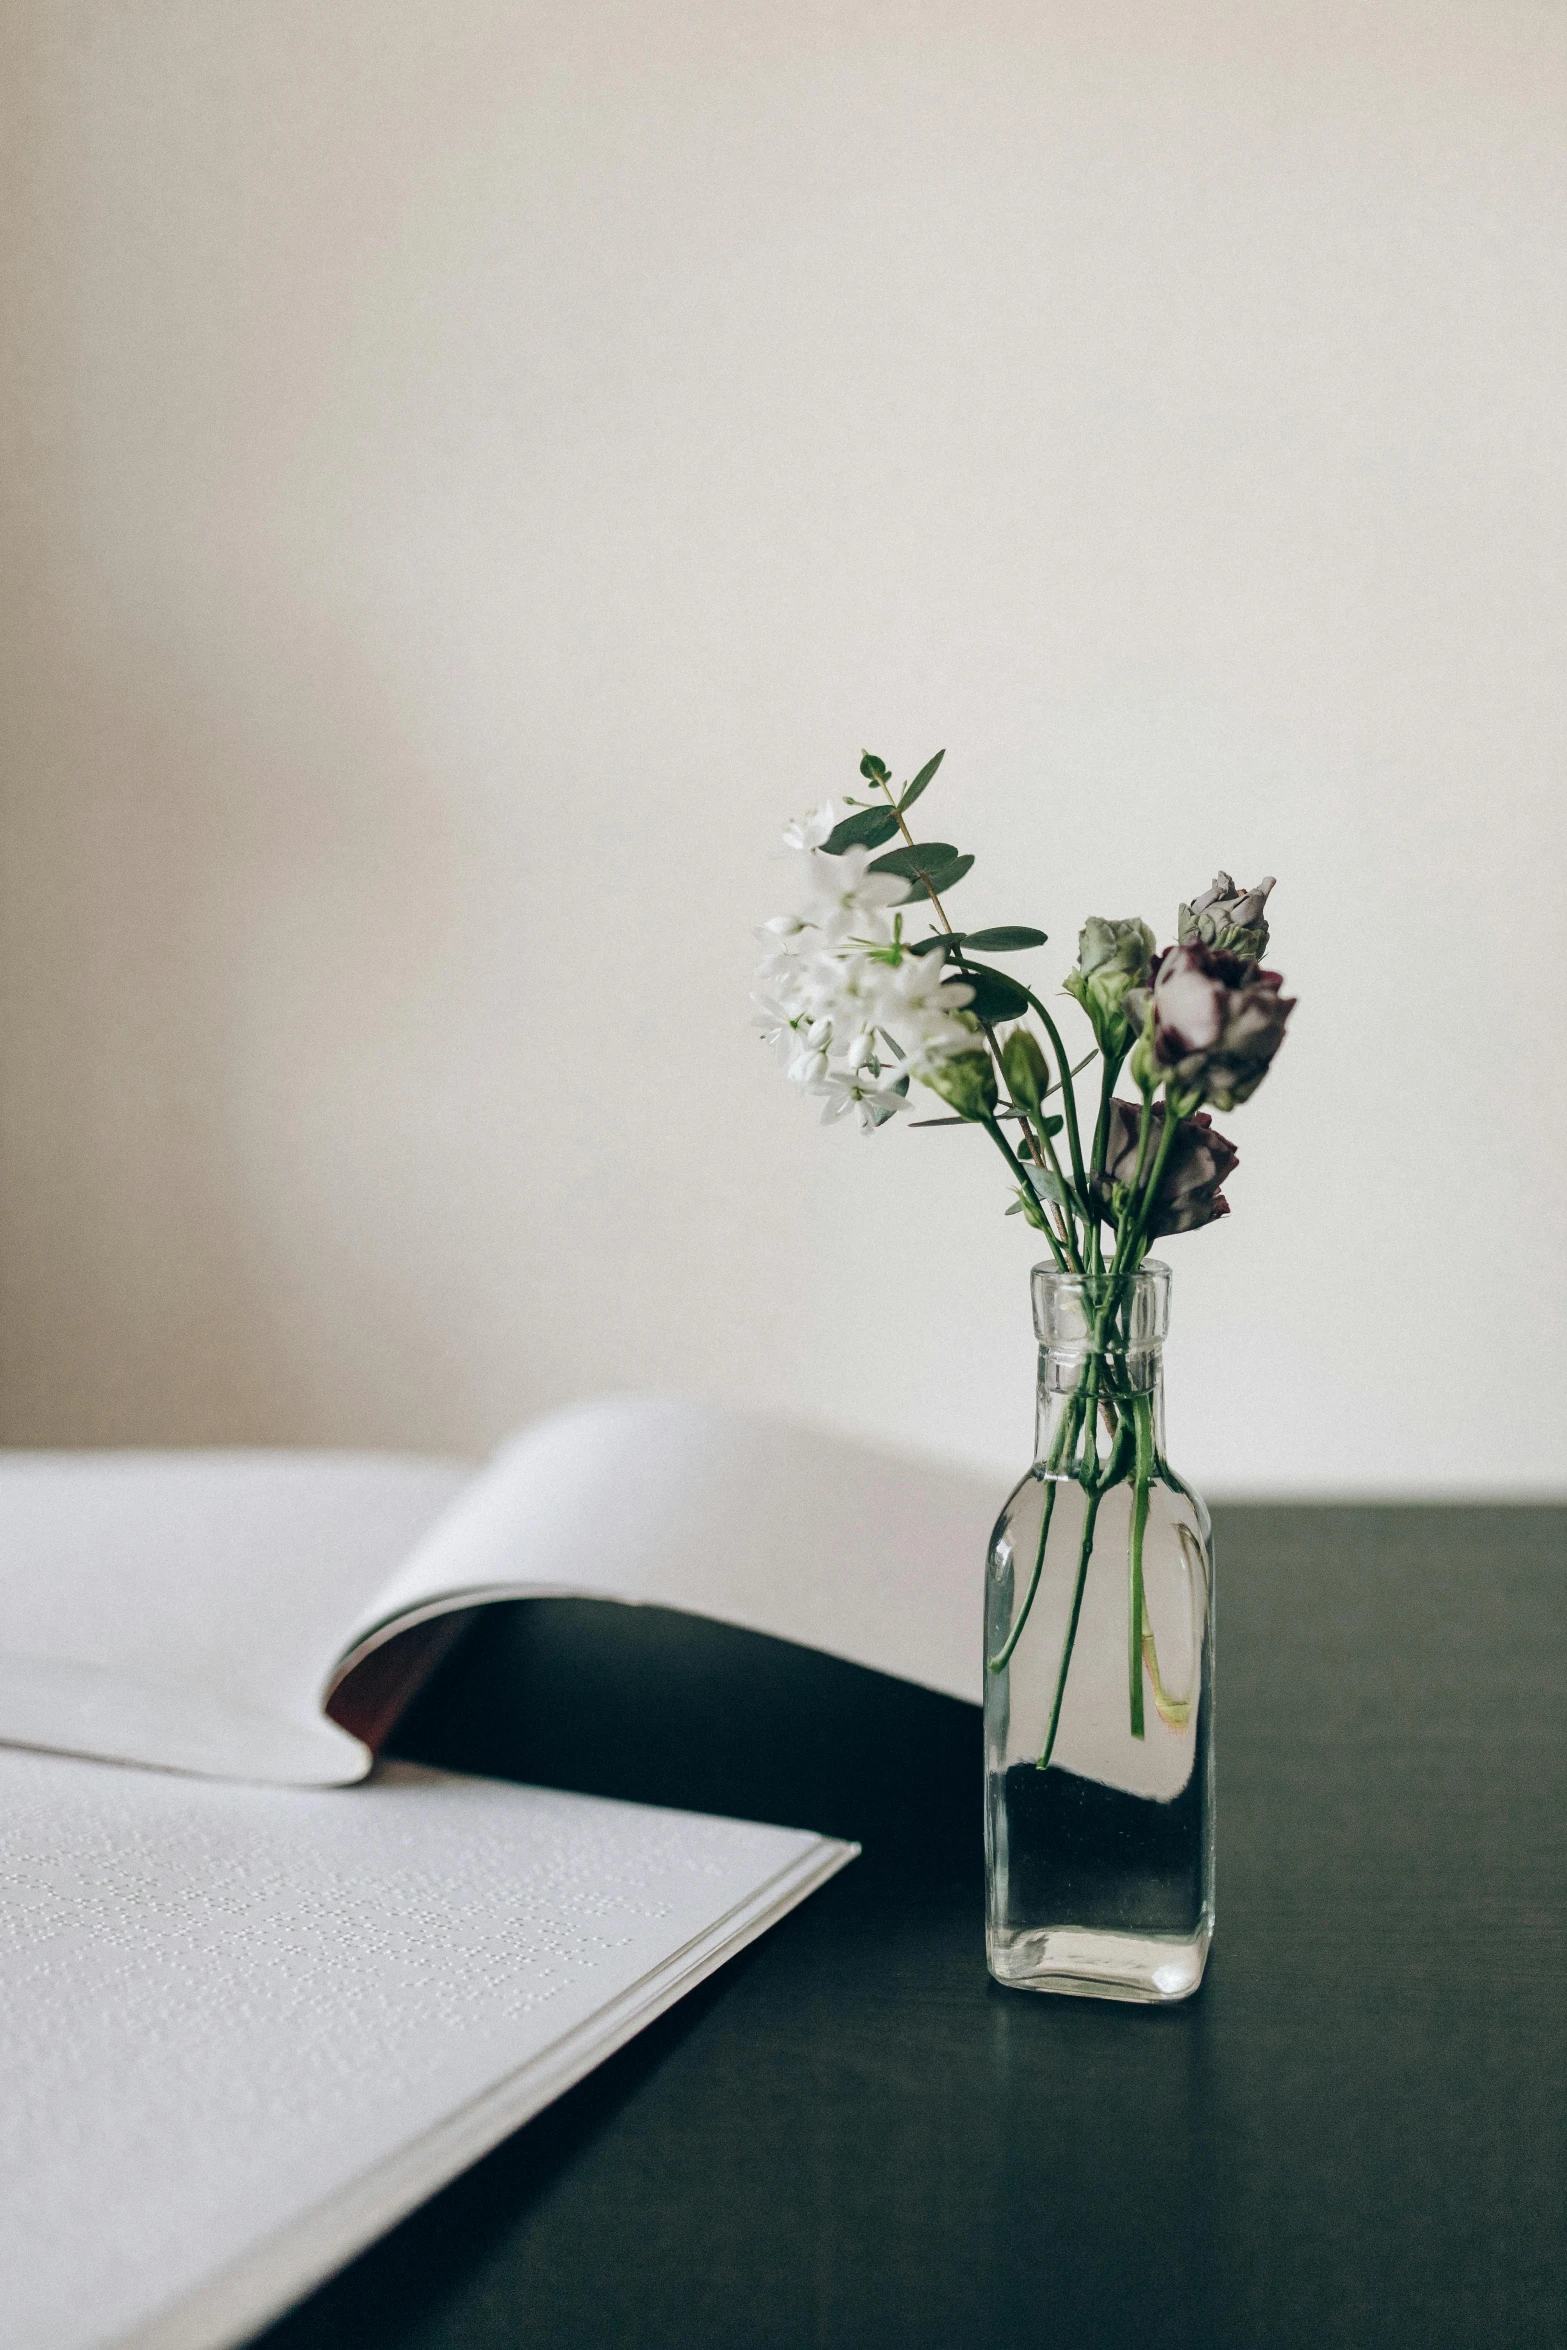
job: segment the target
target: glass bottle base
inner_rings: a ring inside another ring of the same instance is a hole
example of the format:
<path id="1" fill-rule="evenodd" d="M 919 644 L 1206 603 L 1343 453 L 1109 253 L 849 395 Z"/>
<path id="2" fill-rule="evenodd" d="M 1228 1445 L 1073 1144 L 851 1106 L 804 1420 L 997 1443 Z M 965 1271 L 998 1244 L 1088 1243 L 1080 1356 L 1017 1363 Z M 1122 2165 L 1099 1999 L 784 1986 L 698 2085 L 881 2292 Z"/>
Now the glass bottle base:
<path id="1" fill-rule="evenodd" d="M 1153 2004 L 1172 2004 L 1192 1995 L 1201 1982 L 1211 1940 L 1211 1926 L 1186 1940 L 1062 1926 L 1026 1931 L 991 1931 L 987 1938 L 987 1960 L 992 1978 L 1007 1988 Z"/>

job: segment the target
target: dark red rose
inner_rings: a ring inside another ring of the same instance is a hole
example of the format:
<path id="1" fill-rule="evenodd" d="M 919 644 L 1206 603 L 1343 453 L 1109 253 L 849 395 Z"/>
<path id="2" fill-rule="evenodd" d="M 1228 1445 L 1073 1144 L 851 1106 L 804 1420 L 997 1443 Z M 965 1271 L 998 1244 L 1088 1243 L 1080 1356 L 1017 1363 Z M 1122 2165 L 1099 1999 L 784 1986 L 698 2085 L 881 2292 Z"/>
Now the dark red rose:
<path id="1" fill-rule="evenodd" d="M 1196 1229 L 1230 1213 L 1221 1187 L 1238 1165 L 1238 1154 L 1231 1142 L 1214 1128 L 1206 1111 L 1180 1121 L 1147 1225 L 1147 1237 L 1156 1238 Z M 1141 1106 L 1116 1099 L 1110 1106 L 1105 1173 L 1091 1188 L 1102 1221 L 1112 1221 L 1111 1188 L 1132 1185 L 1137 1169 Z M 1144 1176 L 1158 1160 L 1167 1112 L 1161 1102 L 1152 1107 Z"/>

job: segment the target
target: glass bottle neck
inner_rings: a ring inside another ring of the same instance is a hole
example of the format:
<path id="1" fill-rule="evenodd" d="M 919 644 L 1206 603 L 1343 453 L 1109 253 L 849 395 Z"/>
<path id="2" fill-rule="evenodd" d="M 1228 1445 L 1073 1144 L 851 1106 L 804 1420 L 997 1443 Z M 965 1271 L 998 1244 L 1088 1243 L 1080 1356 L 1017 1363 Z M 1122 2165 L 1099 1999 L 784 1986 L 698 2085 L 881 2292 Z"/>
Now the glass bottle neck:
<path id="1" fill-rule="evenodd" d="M 1048 1471 L 1095 1483 L 1103 1473 L 1112 1483 L 1140 1461 L 1148 1467 L 1163 1454 L 1162 1344 L 1168 1324 L 1169 1268 L 1157 1259 L 1146 1259 L 1134 1274 L 1072 1274 L 1042 1263 L 1031 1274 L 1033 1314 L 1040 1351 L 1036 1462 Z"/>
<path id="2" fill-rule="evenodd" d="M 1162 1347 L 1154 1344 L 1096 1354 L 1084 1349 L 1061 1351 L 1044 1346 L 1039 1347 L 1035 1463 L 1057 1473 L 1079 1474 L 1084 1465 L 1091 1466 L 1088 1432 L 1091 1418 L 1093 1448 L 1101 1464 L 1108 1462 L 1118 1446 L 1128 1451 L 1136 1445 L 1139 1421 L 1143 1423 L 1143 1441 L 1162 1457 L 1165 1443 Z"/>

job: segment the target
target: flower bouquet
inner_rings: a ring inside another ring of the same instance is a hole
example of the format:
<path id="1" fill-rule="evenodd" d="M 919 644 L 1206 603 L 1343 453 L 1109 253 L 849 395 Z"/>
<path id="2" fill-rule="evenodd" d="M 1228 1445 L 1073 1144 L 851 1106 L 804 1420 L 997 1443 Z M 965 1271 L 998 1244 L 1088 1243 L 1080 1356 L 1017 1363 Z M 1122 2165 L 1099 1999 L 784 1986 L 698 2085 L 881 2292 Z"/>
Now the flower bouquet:
<path id="1" fill-rule="evenodd" d="M 1089 917 L 1063 988 L 1087 1023 L 1086 1050 L 1074 1062 L 1049 1004 L 1023 978 L 993 962 L 1045 947 L 1047 933 L 1021 924 L 955 929 L 945 903 L 975 863 L 952 843 L 917 838 L 909 818 L 943 763 L 939 751 L 901 788 L 872 753 L 859 766 L 869 795 L 818 808 L 783 834 L 805 870 L 805 905 L 766 924 L 759 1023 L 794 1083 L 870 1135 L 918 1102 L 921 1085 L 945 1108 L 915 1124 L 981 1129 L 1006 1164 L 1012 1212 L 1042 1236 L 1048 1255 L 1031 1277 L 1040 1362 L 1036 1460 L 1002 1509 L 987 1575 L 985 1674 L 989 1966 L 1003 1983 L 1147 2001 L 1185 1997 L 1199 1984 L 1213 1930 L 1212 1749 L 1213 1558 L 1208 1513 L 1165 1455 L 1161 1361 L 1170 1279 L 1151 1244 L 1223 1218 L 1238 1153 L 1210 1119 L 1250 1099 L 1272 1065 L 1294 1003 L 1263 965 L 1271 877 L 1243 890 L 1225 874 L 1179 910 L 1176 942 L 1161 950 L 1144 920 Z M 1086 1114 L 1076 1085 L 1096 1061 Z M 1136 1098 L 1116 1094 L 1124 1071 Z"/>

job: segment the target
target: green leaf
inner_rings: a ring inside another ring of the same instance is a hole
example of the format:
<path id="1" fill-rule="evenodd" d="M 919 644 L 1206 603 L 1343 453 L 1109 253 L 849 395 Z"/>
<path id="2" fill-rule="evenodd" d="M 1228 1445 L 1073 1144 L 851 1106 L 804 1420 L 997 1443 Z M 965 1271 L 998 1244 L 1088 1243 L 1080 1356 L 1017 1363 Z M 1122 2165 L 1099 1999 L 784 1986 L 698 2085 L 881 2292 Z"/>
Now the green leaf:
<path id="1" fill-rule="evenodd" d="M 1019 1018 L 1027 1011 L 1029 999 L 1025 990 L 1007 976 L 984 965 L 972 964 L 965 957 L 959 962 L 958 975 L 974 988 L 974 999 L 966 1008 L 987 1025 Z"/>
<path id="2" fill-rule="evenodd" d="M 1029 1169 L 1030 1180 L 1036 1192 L 1061 1207 L 1075 1206 L 1075 1197 L 1053 1170 L 1034 1166 Z"/>
<path id="3" fill-rule="evenodd" d="M 889 771 L 885 763 L 875 755 L 865 751 L 860 762 L 860 773 L 868 780 L 878 783 L 883 783 L 889 780 Z"/>
<path id="4" fill-rule="evenodd" d="M 964 855 L 955 858 L 951 864 L 929 877 L 931 888 L 922 880 L 913 882 L 903 904 L 913 903 L 931 894 L 943 895 L 952 889 L 970 870 L 975 860 L 972 855 Z"/>
<path id="5" fill-rule="evenodd" d="M 932 781 L 945 756 L 943 749 L 927 762 L 907 787 L 899 802 L 900 813 L 906 813 Z"/>
<path id="6" fill-rule="evenodd" d="M 872 861 L 870 870 L 892 874 L 907 879 L 917 878 L 920 874 L 938 872 L 955 861 L 959 853 L 952 844 L 932 842 L 902 846 Z"/>
<path id="7" fill-rule="evenodd" d="M 1047 933 L 1025 926 L 1001 926 L 967 935 L 971 944 L 986 952 L 1020 951 L 1047 944 Z"/>
<path id="8" fill-rule="evenodd" d="M 889 808 L 867 806 L 838 824 L 823 844 L 824 853 L 839 857 L 851 846 L 876 848 L 897 833 L 897 819 Z"/>
<path id="9" fill-rule="evenodd" d="M 950 954 L 962 946 L 965 934 L 958 932 L 946 933 L 936 933 L 925 939 L 908 943 L 907 951 L 915 955 L 925 955 L 941 951 Z"/>

